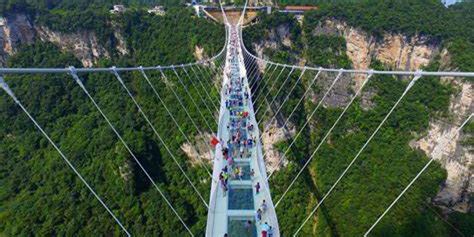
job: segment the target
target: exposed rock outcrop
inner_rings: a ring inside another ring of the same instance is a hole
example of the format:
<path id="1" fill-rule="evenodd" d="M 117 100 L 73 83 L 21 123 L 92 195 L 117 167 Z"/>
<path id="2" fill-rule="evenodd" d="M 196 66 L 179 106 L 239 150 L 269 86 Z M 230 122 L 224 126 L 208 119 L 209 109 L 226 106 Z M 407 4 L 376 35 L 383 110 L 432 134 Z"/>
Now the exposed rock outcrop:
<path id="1" fill-rule="evenodd" d="M 197 60 L 202 60 L 204 57 L 204 48 L 200 47 L 197 45 L 196 44 L 195 49 L 194 55 Z"/>
<path id="2" fill-rule="evenodd" d="M 464 134 L 458 135 L 453 134 L 462 121 L 474 112 L 473 103 L 473 84 L 458 78 L 440 78 L 443 82 L 448 83 L 457 88 L 458 93 L 452 96 L 450 106 L 450 118 L 432 119 L 428 134 L 409 144 L 414 148 L 423 150 L 428 156 L 437 160 L 447 171 L 448 177 L 438 195 L 434 198 L 434 202 L 450 211 L 455 210 L 465 212 L 472 210 L 472 203 L 469 203 L 469 198 L 474 192 L 474 161 L 473 154 L 469 152 L 469 148 L 465 147 L 462 142 L 468 135 Z M 399 70 L 405 70 L 414 71 L 428 65 L 435 57 L 440 56 L 441 69 L 448 71 L 457 70 L 451 67 L 449 52 L 438 43 L 420 35 L 410 37 L 397 33 L 387 33 L 377 37 L 355 27 L 350 26 L 344 22 L 335 20 L 326 20 L 313 29 L 309 37 L 319 35 L 330 35 L 343 37 L 346 42 L 346 53 L 351 61 L 354 69 L 369 69 L 373 59 L 380 61 L 388 68 Z M 359 88 L 366 77 L 360 73 L 342 77 L 328 96 L 323 105 L 327 107 L 341 107 L 345 105 L 353 92 Z M 268 39 L 258 44 L 253 44 L 258 56 L 265 58 L 265 47 L 276 51 L 282 47 L 285 35 L 283 30 L 271 30 Z M 309 94 L 309 98 L 316 104 L 338 73 L 322 73 L 313 91 Z M 361 104 L 364 110 L 370 110 L 374 105 L 372 99 L 377 92 L 365 90 L 361 96 Z M 283 140 L 282 136 L 274 135 L 273 138 L 265 138 L 264 142 L 269 144 L 263 146 L 269 156 L 277 157 L 277 153 L 271 151 L 273 144 Z M 280 134 L 273 125 L 271 134 Z M 445 139 L 453 135 L 453 139 Z M 291 41 L 285 44 L 291 45 Z"/>
<path id="3" fill-rule="evenodd" d="M 394 69 L 414 71 L 426 65 L 440 52 L 440 45 L 432 42 L 426 37 L 418 35 L 412 37 L 408 37 L 402 34 L 390 33 L 385 33 L 382 38 L 378 38 L 360 29 L 348 25 L 344 22 L 333 20 L 326 20 L 313 30 L 313 35 L 322 35 L 320 34 L 342 36 L 346 41 L 346 53 L 352 62 L 353 69 L 369 69 L 372 59 L 374 58 L 380 61 L 389 67 Z M 359 74 L 354 76 L 355 82 L 355 89 L 359 88 L 366 76 Z"/>
<path id="4" fill-rule="evenodd" d="M 263 151 L 265 154 L 265 162 L 267 171 L 272 172 L 275 170 L 279 170 L 281 167 L 286 165 L 287 161 L 282 152 L 278 151 L 275 145 L 281 142 L 286 140 L 290 137 L 293 137 L 295 134 L 295 129 L 291 129 L 288 131 L 280 126 L 278 126 L 277 121 L 272 122 L 274 123 L 268 125 L 264 132 L 262 134 L 263 147 Z"/>
<path id="5" fill-rule="evenodd" d="M 186 155 L 189 158 L 192 165 L 200 165 L 202 162 L 207 163 L 211 162 L 213 158 L 213 154 L 211 150 L 209 148 L 209 143 L 205 143 L 211 140 L 211 134 L 204 134 L 204 138 L 200 136 L 196 136 L 194 139 L 194 144 L 184 143 L 181 145 L 181 149 Z"/>
<path id="6" fill-rule="evenodd" d="M 37 26 L 39 27 L 35 27 L 37 33 L 40 40 L 47 42 L 51 42 L 56 45 L 63 50 L 73 53 L 82 63 L 86 67 L 91 67 L 95 63 L 97 63 L 98 59 L 103 57 L 110 58 L 110 55 L 104 47 L 100 45 L 96 36 L 94 32 L 85 31 L 74 33 L 64 33 L 52 31 L 46 27 L 42 26 Z"/>
<path id="7" fill-rule="evenodd" d="M 441 78 L 444 82 L 449 83 L 458 89 L 459 93 L 452 97 L 450 112 L 453 121 L 433 120 L 430 124 L 428 135 L 415 142 L 413 146 L 422 150 L 430 157 L 437 159 L 447 171 L 448 177 L 440 192 L 433 201 L 452 210 L 467 212 L 472 208 L 469 204 L 469 194 L 474 192 L 474 187 L 473 155 L 459 142 L 464 138 L 457 135 L 452 139 L 445 141 L 442 140 L 454 133 L 461 122 L 474 111 L 473 106 L 473 83 L 464 82 L 457 78 Z M 440 55 L 443 68 L 449 67 L 449 54 L 446 49 L 441 49 L 439 44 L 430 41 L 427 37 L 419 36 L 408 37 L 401 34 L 386 33 L 379 39 L 357 28 L 352 27 L 343 22 L 327 20 L 319 25 L 314 31 L 314 35 L 323 34 L 330 34 L 344 37 L 346 41 L 346 53 L 352 62 L 354 69 L 369 69 L 373 57 L 391 68 L 399 70 L 408 70 L 413 71 L 429 64 L 435 56 Z M 365 91 L 362 97 L 363 107 L 368 110 L 372 106 L 369 98 L 373 96 L 373 92 Z M 355 89 L 359 88 L 365 77 L 364 75 L 354 75 Z"/>
<path id="8" fill-rule="evenodd" d="M 125 55 L 129 53 L 129 51 L 127 47 L 126 42 L 120 30 L 116 28 L 114 31 L 114 36 L 116 40 L 117 38 L 116 50 L 117 48 L 118 53 L 122 54 L 120 55 Z"/>
<path id="9" fill-rule="evenodd" d="M 124 181 L 129 181 L 132 179 L 133 175 L 133 167 L 132 169 L 133 164 L 132 164 L 131 160 L 127 160 L 122 164 L 124 165 L 119 166 L 119 173 L 122 179 L 126 180 Z"/>
<path id="10" fill-rule="evenodd" d="M 26 15 L 20 14 L 16 14 L 14 15 L 10 15 L 6 17 L 0 17 L 0 66 L 5 65 L 7 58 L 15 53 L 18 47 L 23 43 L 30 44 L 34 41 L 35 35 L 35 31 L 32 25 Z"/>
<path id="11" fill-rule="evenodd" d="M 473 208 L 468 197 L 474 192 L 474 154 L 469 151 L 469 147 L 465 147 L 462 142 L 469 135 L 463 134 L 457 134 L 457 129 L 460 125 L 474 110 L 473 99 L 474 101 L 474 92 L 472 83 L 461 83 L 459 79 L 447 78 L 442 78 L 459 89 L 459 93 L 452 97 L 450 108 L 451 121 L 446 121 L 438 119 L 431 121 L 429 130 L 427 135 L 411 144 L 413 146 L 422 150 L 431 158 L 435 159 L 447 170 L 447 178 L 441 190 L 434 199 L 435 203 L 446 208 L 447 211 L 454 211 L 468 212 Z"/>
<path id="12" fill-rule="evenodd" d="M 35 25 L 25 14 L 8 14 L 0 19 L 0 66 L 4 66 L 8 57 L 16 53 L 18 48 L 24 44 L 31 44 L 38 40 L 46 42 L 50 42 L 56 45 L 62 50 L 70 52 L 78 58 L 85 67 L 90 67 L 101 58 L 109 58 L 111 53 L 100 43 L 94 31 L 83 31 L 70 33 L 66 33 L 54 31 L 43 25 Z M 115 43 L 115 48 L 119 54 L 123 55 L 128 54 L 126 43 L 119 29 L 114 30 Z"/>

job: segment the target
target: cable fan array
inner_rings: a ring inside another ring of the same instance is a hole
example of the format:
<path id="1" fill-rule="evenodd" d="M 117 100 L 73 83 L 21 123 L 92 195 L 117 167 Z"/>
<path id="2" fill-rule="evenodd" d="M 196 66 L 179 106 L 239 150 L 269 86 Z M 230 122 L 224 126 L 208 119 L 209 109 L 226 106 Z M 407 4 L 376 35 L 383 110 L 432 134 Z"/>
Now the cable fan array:
<path id="1" fill-rule="evenodd" d="M 354 165 L 383 127 L 391 116 L 397 109 L 403 100 L 415 85 L 423 83 L 422 77 L 473 77 L 474 73 L 468 72 L 426 72 L 419 70 L 414 72 L 404 71 L 387 71 L 365 70 L 335 69 L 284 64 L 272 62 L 254 55 L 245 48 L 241 32 L 241 37 L 247 67 L 250 72 L 249 78 L 253 79 L 251 86 L 254 100 L 261 103 L 257 106 L 256 112 L 260 119 L 258 123 L 262 127 L 261 142 L 265 144 L 263 137 L 269 133 L 275 133 L 275 129 L 281 129 L 292 135 L 287 139 L 288 144 L 281 153 L 273 151 L 272 144 L 265 145 L 266 149 L 264 155 L 270 169 L 268 179 L 272 177 L 279 168 L 288 164 L 287 156 L 295 149 L 298 142 L 305 139 L 308 134 L 304 134 L 314 122 L 315 116 L 328 99 L 330 95 L 336 93 L 336 87 L 341 84 L 344 76 L 354 78 L 354 74 L 363 79 L 359 81 L 355 91 L 349 97 L 348 101 L 330 127 L 325 131 L 309 157 L 300 157 L 301 164 L 296 166 L 299 170 L 291 177 L 291 181 L 279 196 L 275 204 L 275 209 L 279 206 L 306 169 L 323 145 L 327 143 L 332 134 L 353 104 L 360 97 L 362 92 L 373 76 L 397 76 L 407 78 L 409 82 L 392 106 L 388 110 L 379 123 L 327 191 L 318 199 L 316 204 L 293 234 L 295 236 L 299 234 L 305 225 L 337 188 Z M 314 98 L 315 84 L 319 84 L 322 88 L 316 100 L 316 105 L 309 109 L 309 114 L 303 119 L 304 123 L 295 131 L 295 126 L 290 124 L 297 110 L 305 106 L 305 102 Z M 368 235 L 393 206 L 406 192 L 433 161 L 431 158 L 393 202 L 380 216 L 367 231 L 364 235 Z M 296 98 L 297 102 L 289 105 L 290 110 L 282 114 L 282 109 L 286 104 L 291 96 L 296 96 L 295 89 L 302 84 L 302 76 L 313 72 L 314 76 L 307 75 L 310 79 L 304 82 L 305 89 L 300 89 L 300 98 Z M 461 122 L 455 133 L 449 134 L 450 138 L 459 134 L 472 117 L 472 110 L 470 115 Z M 269 160 L 268 153 L 276 153 L 277 161 Z M 445 141 L 445 136 L 439 139 Z M 330 73 L 336 74 L 331 78 Z M 320 79 L 324 73 L 324 79 Z M 278 123 L 277 120 L 285 121 Z"/>
<path id="2" fill-rule="evenodd" d="M 219 100 L 217 93 L 209 94 L 209 88 L 205 88 L 203 83 L 216 85 L 222 75 L 225 47 L 218 55 L 208 60 L 199 62 L 193 64 L 151 67 L 121 68 L 92 68 L 77 69 L 73 67 L 62 69 L 1 69 L 1 74 L 31 74 L 66 73 L 74 80 L 103 118 L 107 124 L 153 186 L 188 232 L 193 236 L 192 232 L 163 190 L 155 181 L 147 168 L 141 161 L 139 155 L 135 153 L 134 148 L 126 140 L 123 133 L 110 118 L 87 86 L 88 83 L 81 78 L 81 74 L 90 74 L 107 72 L 120 83 L 126 96 L 132 101 L 137 111 L 144 119 L 180 171 L 182 176 L 197 195 L 204 206 L 208 209 L 208 204 L 195 184 L 198 180 L 193 181 L 187 173 L 187 169 L 183 165 L 176 157 L 178 151 L 171 150 L 166 141 L 166 134 L 161 134 L 150 117 L 137 99 L 137 95 L 129 88 L 131 81 L 125 81 L 121 74 L 138 72 L 146 82 L 152 90 L 154 95 L 165 109 L 168 115 L 187 143 L 192 144 L 191 139 L 183 130 L 183 124 L 178 123 L 177 116 L 170 111 L 169 106 L 162 98 L 147 72 L 162 76 L 157 79 L 167 81 L 168 88 L 173 94 L 181 109 L 185 111 L 187 122 L 193 125 L 199 136 L 207 146 L 202 152 L 207 153 L 211 156 L 213 152 L 208 142 L 208 134 L 215 129 L 210 121 L 214 120 L 217 112 L 215 105 L 209 107 L 207 103 Z M 67 156 L 67 152 L 63 151 L 51 138 L 15 94 L 2 76 L 0 80 L 0 86 L 24 112 L 33 123 L 54 148 L 73 171 L 121 228 L 127 236 L 131 235 L 125 226 L 100 195 L 85 179 Z M 198 111 L 202 121 L 205 121 L 205 127 L 200 126 L 195 117 L 191 116 L 189 109 L 194 109 Z M 207 162 L 199 155 L 198 162 L 212 179 Z M 192 98 L 188 86 L 197 92 L 206 91 L 203 95 L 199 94 L 199 98 Z M 175 82 L 180 82 L 179 86 L 184 89 L 184 94 L 177 92 Z M 182 99 L 186 96 L 190 98 L 191 104 L 185 104 Z"/>
<path id="3" fill-rule="evenodd" d="M 393 77 L 402 80 L 404 88 L 396 93 L 391 103 L 367 130 L 362 143 L 354 146 L 341 171 L 334 167 L 329 172 L 338 173 L 307 210 L 301 210 L 306 216 L 294 230 L 293 235 L 298 236 L 305 226 L 337 193 L 344 193 L 344 183 L 355 169 L 367 159 L 364 155 L 372 148 L 371 144 L 380 137 L 399 111 L 418 87 L 424 85 L 426 78 L 453 77 L 457 79 L 474 76 L 473 72 L 390 71 L 337 69 L 276 63 L 253 55 L 244 45 L 242 34 L 242 25 L 247 4 L 247 0 L 237 26 L 231 26 L 221 5 L 222 12 L 226 26 L 226 40 L 224 48 L 215 56 L 207 60 L 188 64 L 152 67 L 112 68 L 53 68 L 49 69 L 29 68 L 0 68 L 0 87 L 23 112 L 100 204 L 125 234 L 131 237 L 131 232 L 123 221 L 124 217 L 108 205 L 108 201 L 87 181 L 68 156 L 68 152 L 61 149 L 60 141 L 55 141 L 31 111 L 14 92 L 15 88 L 9 86 L 9 74 L 65 74 L 64 80 L 73 80 L 82 91 L 85 97 L 102 118 L 131 158 L 162 198 L 177 219 L 191 236 L 195 235 L 183 217 L 183 213 L 172 202 L 170 196 L 154 177 L 133 146 L 128 142 L 125 134 L 117 120 L 112 118 L 99 100 L 94 88 L 89 87 L 91 74 L 108 73 L 110 79 L 118 82 L 124 94 L 118 95 L 131 101 L 132 107 L 144 122 L 146 129 L 150 129 L 179 171 L 179 175 L 206 209 L 214 211 L 216 205 L 215 188 L 219 186 L 218 174 L 220 170 L 210 170 L 208 162 L 199 154 L 196 161 L 212 184 L 211 196 L 208 203 L 199 187 L 202 181 L 190 175 L 188 169 L 179 158 L 180 151 L 172 149 L 168 135 L 163 133 L 151 114 L 139 99 L 140 95 L 134 90 L 133 83 L 124 74 L 137 73 L 164 111 L 187 144 L 193 144 L 193 140 L 198 139 L 204 144 L 196 153 L 211 157 L 220 157 L 209 143 L 214 132 L 226 126 L 221 124 L 226 98 L 225 87 L 232 84 L 224 85 L 226 68 L 236 73 L 234 80 L 245 78 L 242 87 L 250 93 L 249 107 L 253 116 L 251 121 L 261 128 L 257 139 L 257 147 L 264 152 L 256 156 L 266 160 L 267 164 L 259 164 L 265 195 L 271 198 L 269 183 L 277 176 L 278 170 L 286 166 L 293 169 L 287 185 L 278 193 L 272 193 L 278 198 L 274 205 L 270 198 L 272 221 L 278 233 L 278 223 L 275 212 L 279 206 L 302 205 L 298 203 L 282 204 L 302 179 L 302 175 L 315 160 L 328 159 L 321 154 L 325 145 L 331 143 L 333 136 L 341 136 L 342 125 L 350 119 L 348 115 L 372 82 L 383 76 Z M 434 161 L 433 156 L 421 168 L 415 167 L 415 176 L 400 176 L 401 190 L 387 205 L 376 209 L 377 215 L 363 235 L 368 237 L 397 204 L 410 197 L 406 195 Z M 355 89 L 344 95 L 345 100 L 339 103 L 340 109 L 335 111 L 334 119 L 319 131 L 316 140 L 309 131 L 316 126 L 315 122 L 325 108 L 332 103 L 331 98 L 341 91 L 341 86 L 345 91 L 349 87 Z M 473 115 L 472 107 L 466 117 L 459 121 L 456 129 L 437 139 L 436 153 L 441 153 L 441 147 L 462 134 L 465 127 L 471 120 Z M 276 151 L 266 137 L 278 130 L 285 131 L 286 144 L 281 151 Z M 228 52 L 231 30 L 239 42 L 234 44 L 233 52 Z M 314 146 L 301 147 L 301 142 L 306 139 L 316 141 Z M 174 112 L 177 107 L 184 112 L 180 117 Z M 196 136 L 186 133 L 186 129 L 194 129 Z M 305 150 L 302 157 L 294 154 L 300 149 Z M 157 80 L 164 85 L 164 89 L 157 86 Z M 292 122 L 298 119 L 302 122 L 297 126 Z M 347 84 L 357 77 L 355 85 Z M 361 191 L 359 195 L 369 195 L 367 191 Z M 385 187 L 377 187 L 379 192 Z M 194 117 L 192 111 L 198 111 Z M 169 102 L 169 94 L 173 100 Z M 187 123 L 179 123 L 184 119 Z"/>

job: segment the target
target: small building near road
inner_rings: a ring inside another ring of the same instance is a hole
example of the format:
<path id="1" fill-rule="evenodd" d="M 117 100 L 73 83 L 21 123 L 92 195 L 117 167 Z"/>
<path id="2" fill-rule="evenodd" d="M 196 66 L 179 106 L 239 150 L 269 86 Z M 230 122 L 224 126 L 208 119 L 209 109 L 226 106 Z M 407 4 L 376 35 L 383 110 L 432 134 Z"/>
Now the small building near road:
<path id="1" fill-rule="evenodd" d="M 318 7 L 316 6 L 287 6 L 283 9 L 279 11 L 285 13 L 303 14 L 305 13 L 303 12 L 314 10 L 318 10 Z"/>
<path id="2" fill-rule="evenodd" d="M 287 6 L 279 10 L 279 12 L 290 14 L 293 14 L 294 16 L 300 24 L 302 24 L 304 17 L 304 13 L 308 11 L 316 10 L 320 9 L 316 6 Z"/>

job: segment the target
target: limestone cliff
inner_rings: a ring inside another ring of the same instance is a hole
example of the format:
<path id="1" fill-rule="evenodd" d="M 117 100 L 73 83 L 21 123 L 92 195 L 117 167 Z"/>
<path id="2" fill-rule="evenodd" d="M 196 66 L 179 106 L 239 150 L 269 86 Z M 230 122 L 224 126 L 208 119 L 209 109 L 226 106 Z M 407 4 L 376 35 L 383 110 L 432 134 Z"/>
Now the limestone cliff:
<path id="1" fill-rule="evenodd" d="M 96 36 L 93 32 L 85 31 L 74 33 L 69 33 L 67 34 L 59 32 L 50 31 L 47 27 L 39 26 L 35 27 L 37 35 L 39 39 L 46 42 L 50 42 L 58 46 L 62 50 L 73 53 L 82 63 L 84 67 L 91 67 L 96 63 L 99 58 L 110 58 L 110 55 L 104 47 L 100 45 Z"/>
<path id="2" fill-rule="evenodd" d="M 53 43 L 63 50 L 71 53 L 77 57 L 82 63 L 84 67 L 90 67 L 97 62 L 99 58 L 109 58 L 111 54 L 99 41 L 94 31 L 84 31 L 68 33 L 53 31 L 47 27 L 42 25 L 37 25 L 24 14 L 9 14 L 0 18 L 0 66 L 4 66 L 8 57 L 16 53 L 19 46 L 23 44 L 31 44 L 37 40 Z M 115 28 L 114 35 L 116 43 L 116 49 L 118 53 L 124 55 L 129 53 L 124 39 L 119 30 Z"/>
<path id="3" fill-rule="evenodd" d="M 428 156 L 437 160 L 447 171 L 447 178 L 440 191 L 434 199 L 434 202 L 445 209 L 445 211 L 456 211 L 467 212 L 472 211 L 473 207 L 470 198 L 474 192 L 474 155 L 468 146 L 464 145 L 462 141 L 473 134 L 456 134 L 456 131 L 459 126 L 470 114 L 474 112 L 474 95 L 473 84 L 449 77 L 444 77 L 442 80 L 454 86 L 457 92 L 452 96 L 449 111 L 450 117 L 433 119 L 430 123 L 430 127 L 427 134 L 419 139 L 411 143 L 412 147 L 418 148 L 424 151 Z M 454 137 L 452 140 L 446 138 Z"/>
<path id="4" fill-rule="evenodd" d="M 194 144 L 191 144 L 186 142 L 181 145 L 181 149 L 189 159 L 190 163 L 195 166 L 204 163 L 209 163 L 211 162 L 214 155 L 213 154 L 210 145 L 209 141 L 211 140 L 212 136 L 212 134 L 208 133 L 206 133 L 201 136 L 199 135 L 194 137 Z"/>
<path id="5" fill-rule="evenodd" d="M 266 49 L 271 49 L 275 50 L 278 49 L 283 46 L 290 47 L 291 47 L 292 43 L 290 38 L 289 25 L 287 24 L 284 24 L 280 25 L 274 29 L 269 29 L 268 36 L 264 41 L 260 42 L 255 42 L 252 46 L 259 57 L 264 58 L 265 58 L 264 51 Z"/>
<path id="6" fill-rule="evenodd" d="M 333 20 L 326 20 L 313 30 L 312 35 L 335 35 L 344 37 L 346 41 L 346 53 L 352 62 L 353 69 L 369 69 L 372 60 L 376 59 L 383 63 L 392 69 L 413 71 L 427 65 L 440 52 L 440 45 L 431 41 L 426 37 L 418 35 L 412 37 L 408 37 L 402 34 L 396 33 L 385 33 L 380 39 L 360 29 L 348 25 L 344 22 Z M 360 86 L 364 78 L 364 75 L 354 75 L 356 89 Z"/>
<path id="7" fill-rule="evenodd" d="M 466 212 L 472 210 L 472 203 L 468 200 L 474 192 L 474 156 L 462 142 L 469 134 L 456 135 L 453 139 L 442 141 L 445 137 L 454 132 L 461 122 L 474 112 L 473 99 L 473 83 L 457 78 L 441 78 L 442 81 L 453 86 L 457 92 L 451 97 L 449 118 L 432 118 L 428 132 L 409 144 L 415 149 L 420 149 L 426 153 L 429 158 L 434 157 L 447 171 L 448 176 L 440 191 L 433 201 L 448 211 L 461 211 Z M 371 61 L 375 59 L 383 63 L 388 68 L 396 70 L 408 70 L 413 71 L 428 65 L 435 57 L 439 56 L 442 70 L 450 71 L 457 70 L 451 66 L 449 53 L 439 42 L 431 41 L 425 36 L 417 35 L 409 37 L 399 33 L 386 33 L 378 37 L 370 34 L 356 27 L 350 26 L 344 22 L 335 20 L 326 20 L 313 29 L 307 37 L 319 35 L 332 35 L 344 37 L 346 44 L 346 54 L 352 62 L 353 69 L 370 69 Z M 359 88 L 365 77 L 364 75 L 347 75 L 340 80 L 324 104 L 325 107 L 340 107 L 346 104 L 348 100 L 355 90 Z M 276 29 L 270 30 L 268 39 L 258 44 L 252 45 L 259 56 L 265 58 L 265 47 L 275 50 L 282 49 L 283 42 L 291 46 L 291 42 L 284 42 L 289 33 L 288 26 L 282 25 Z M 275 160 L 278 155 L 271 151 L 270 147 L 283 140 L 285 136 L 275 136 L 264 139 L 264 143 L 269 142 L 265 149 Z M 362 95 L 362 105 L 365 110 L 372 108 L 371 99 L 376 91 L 365 91 Z M 321 81 L 316 85 L 323 90 L 329 86 L 329 82 L 337 75 L 333 73 L 320 75 Z M 320 98 L 321 93 L 312 92 L 309 97 L 313 102 Z M 272 127 L 273 131 L 280 128 Z"/>
<path id="8" fill-rule="evenodd" d="M 23 43 L 29 44 L 33 42 L 35 38 L 35 32 L 33 26 L 30 22 L 26 15 L 20 14 L 16 14 L 8 17 L 0 17 L 0 66 L 4 66 L 8 56 L 12 55 L 16 52 L 18 47 Z"/>

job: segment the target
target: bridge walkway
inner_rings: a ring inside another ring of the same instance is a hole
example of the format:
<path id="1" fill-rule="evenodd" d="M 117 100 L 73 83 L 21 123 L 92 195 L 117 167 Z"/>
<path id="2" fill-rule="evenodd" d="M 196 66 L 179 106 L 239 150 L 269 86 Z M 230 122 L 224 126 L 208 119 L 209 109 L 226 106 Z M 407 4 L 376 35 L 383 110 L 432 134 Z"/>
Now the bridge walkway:
<path id="1" fill-rule="evenodd" d="M 214 162 L 213 175 L 218 182 L 214 182 L 211 188 L 211 197 L 206 236 L 222 236 L 226 233 L 230 236 L 261 236 L 262 230 L 270 230 L 274 236 L 279 236 L 278 224 L 266 177 L 266 171 L 262 157 L 261 146 L 258 140 L 259 132 L 253 109 L 247 77 L 236 28 L 232 28 L 226 63 L 220 110 L 218 137 L 219 143 L 216 147 L 216 156 Z M 257 210 L 261 209 L 261 220 L 258 220 Z M 258 194 L 256 186 L 260 186 Z"/>

